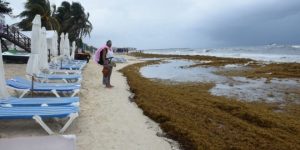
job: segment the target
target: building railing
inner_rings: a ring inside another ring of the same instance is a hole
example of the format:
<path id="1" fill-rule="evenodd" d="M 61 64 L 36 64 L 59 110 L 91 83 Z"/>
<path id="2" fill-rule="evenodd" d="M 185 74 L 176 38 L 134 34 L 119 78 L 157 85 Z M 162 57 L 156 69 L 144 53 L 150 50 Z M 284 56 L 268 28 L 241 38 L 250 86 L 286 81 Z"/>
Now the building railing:
<path id="1" fill-rule="evenodd" d="M 31 39 L 25 35 L 20 32 L 18 28 L 12 26 L 6 25 L 0 25 L 0 38 L 4 38 L 14 44 L 18 46 L 26 51 L 30 52 Z"/>

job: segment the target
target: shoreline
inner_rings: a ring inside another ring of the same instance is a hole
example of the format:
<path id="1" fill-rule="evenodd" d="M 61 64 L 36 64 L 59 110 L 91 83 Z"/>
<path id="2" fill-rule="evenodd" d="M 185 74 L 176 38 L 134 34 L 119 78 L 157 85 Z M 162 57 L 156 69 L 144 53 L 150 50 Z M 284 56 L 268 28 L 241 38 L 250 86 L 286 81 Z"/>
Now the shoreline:
<path id="1" fill-rule="evenodd" d="M 112 89 L 106 89 L 101 83 L 101 67 L 91 60 L 83 72 L 83 78 L 82 87 L 79 95 L 81 102 L 81 110 L 79 118 L 73 122 L 65 134 L 73 134 L 77 135 L 77 146 L 78 150 L 93 149 L 165 149 L 176 150 L 180 148 L 188 149 L 215 148 L 255 148 L 259 149 L 272 148 L 278 148 L 289 149 L 291 145 L 299 146 L 295 140 L 300 137 L 298 133 L 300 122 L 294 120 L 299 119 L 300 113 L 299 105 L 295 105 L 287 104 L 284 108 L 284 112 L 276 113 L 273 111 L 280 107 L 276 104 L 268 104 L 261 102 L 245 102 L 234 99 L 221 96 L 212 96 L 207 91 L 214 85 L 206 83 L 205 84 L 193 83 L 169 84 L 163 83 L 158 80 L 151 80 L 144 77 L 139 72 L 140 67 L 159 62 L 158 60 L 148 61 L 144 60 L 140 60 L 136 57 L 120 55 L 127 58 L 130 62 L 122 64 L 117 64 L 117 68 L 113 68 L 112 85 L 116 86 Z M 8 138 L 28 136 L 44 136 L 45 134 L 33 120 L 0 121 L 0 138 Z M 224 66 L 230 64 L 242 64 L 250 62 L 252 68 L 263 70 L 260 72 L 251 74 L 250 78 L 264 77 L 268 67 L 262 68 L 252 60 L 244 59 L 234 59 L 211 57 L 176 56 L 172 55 L 171 59 L 184 59 L 196 61 L 200 59 L 205 61 L 212 60 L 203 66 Z M 26 65 L 18 64 L 5 64 L 6 78 L 18 75 L 24 76 Z M 153 56 L 165 58 L 170 58 L 170 56 L 149 55 L 145 54 L 143 58 L 153 58 Z M 61 126 L 51 122 L 47 122 L 55 130 Z M 279 74 L 267 74 L 269 78 L 277 77 Z M 294 73 L 293 70 L 286 74 L 288 78 Z M 275 68 L 284 68 L 286 64 L 282 66 L 275 64 Z M 197 64 L 189 67 L 201 67 L 203 64 Z M 240 73 L 235 72 L 227 76 L 233 76 Z M 176 142 L 174 140 L 178 141 L 180 145 Z M 286 141 L 283 143 L 278 141 Z"/>
<path id="2" fill-rule="evenodd" d="M 300 148 L 300 144 L 296 140 L 300 138 L 300 123 L 299 118 L 300 110 L 298 104 L 287 104 L 283 106 L 277 104 L 260 102 L 246 102 L 222 96 L 213 96 L 207 91 L 214 85 L 203 83 L 192 83 L 170 84 L 155 80 L 148 79 L 142 76 L 138 70 L 142 67 L 155 63 L 155 60 L 142 63 L 136 64 L 123 68 L 122 71 L 127 77 L 131 89 L 135 94 L 134 99 L 138 106 L 143 109 L 145 114 L 160 124 L 163 130 L 172 138 L 178 141 L 186 149 L 228 149 L 232 148 L 243 149 L 292 149 L 296 147 Z M 172 55 L 171 59 L 181 59 L 196 60 L 199 58 L 202 60 L 210 60 L 216 61 L 203 66 L 222 66 L 233 63 L 231 62 L 240 59 L 233 59 L 227 61 L 231 63 L 222 62 L 218 60 L 227 60 L 227 58 L 182 56 L 176 56 Z M 287 74 L 279 74 L 284 71 L 280 68 L 288 68 L 288 64 L 281 65 L 271 64 L 271 68 L 275 68 L 275 74 L 266 74 L 268 78 L 282 77 L 280 78 L 292 77 L 296 70 L 291 69 Z M 252 66 L 256 69 L 264 71 L 252 73 L 252 78 L 260 77 L 264 77 L 269 68 L 268 67 L 262 68 L 254 62 Z M 147 54 L 138 54 L 136 56 L 143 58 L 169 58 L 171 56 Z M 241 64 L 249 62 L 241 60 L 234 63 Z M 276 112 L 276 109 L 283 109 L 283 111 Z M 295 66 L 300 65 L 296 63 Z"/>

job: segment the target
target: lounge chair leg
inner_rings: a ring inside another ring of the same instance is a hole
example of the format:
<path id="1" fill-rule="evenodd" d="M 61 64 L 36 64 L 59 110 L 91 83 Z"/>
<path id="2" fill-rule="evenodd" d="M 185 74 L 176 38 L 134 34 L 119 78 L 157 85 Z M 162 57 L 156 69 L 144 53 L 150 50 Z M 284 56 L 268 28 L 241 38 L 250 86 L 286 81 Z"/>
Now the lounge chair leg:
<path id="1" fill-rule="evenodd" d="M 53 89 L 54 90 L 51 90 L 53 94 L 57 97 L 61 97 L 60 96 L 57 92 L 57 91 Z"/>
<path id="2" fill-rule="evenodd" d="M 61 79 L 66 83 L 67 83 L 69 82 L 65 79 Z"/>
<path id="3" fill-rule="evenodd" d="M 79 89 L 75 89 L 72 95 L 70 96 L 73 97 L 78 93 L 79 93 L 80 90 Z"/>
<path id="4" fill-rule="evenodd" d="M 41 118 L 40 116 L 33 116 L 33 119 L 39 124 L 40 124 L 43 129 L 50 135 L 54 134 L 54 133 L 44 122 Z"/>
<path id="5" fill-rule="evenodd" d="M 76 119 L 78 117 L 78 113 L 73 113 L 69 115 L 69 119 L 62 129 L 58 132 L 61 133 L 61 134 L 65 132 L 66 129 L 70 126 L 74 119 Z"/>
<path id="6" fill-rule="evenodd" d="M 30 90 L 24 90 L 23 92 L 19 97 L 19 98 L 23 98 Z"/>

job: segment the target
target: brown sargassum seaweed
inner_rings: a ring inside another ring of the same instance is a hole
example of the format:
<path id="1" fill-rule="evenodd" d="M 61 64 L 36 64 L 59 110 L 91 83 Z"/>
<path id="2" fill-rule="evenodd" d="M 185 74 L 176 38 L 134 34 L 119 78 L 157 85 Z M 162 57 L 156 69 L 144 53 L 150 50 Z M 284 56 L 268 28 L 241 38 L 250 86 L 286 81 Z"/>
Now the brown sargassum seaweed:
<path id="1" fill-rule="evenodd" d="M 213 96 L 208 91 L 214 84 L 200 83 L 188 83 L 174 84 L 145 78 L 140 75 L 139 70 L 141 67 L 158 62 L 149 61 L 143 63 L 135 64 L 127 67 L 121 70 L 127 78 L 131 91 L 135 93 L 134 100 L 147 116 L 159 123 L 164 132 L 166 132 L 168 137 L 178 141 L 183 149 L 191 150 L 206 149 L 270 149 L 274 150 L 295 149 L 300 149 L 300 105 L 287 103 L 283 106 L 278 104 L 270 104 L 262 102 L 244 102 L 219 96 Z M 249 77 L 295 77 L 299 78 L 299 64 L 271 64 L 260 67 L 256 62 L 252 62 L 253 69 L 248 71 L 253 74 Z M 235 59 L 199 56 L 174 56 L 139 54 L 135 54 L 135 56 L 152 57 L 163 57 L 198 60 L 210 60 L 213 62 L 208 65 L 220 66 L 227 64 L 239 63 L 243 64 L 253 60 L 243 59 Z M 244 76 L 249 74 L 236 72 L 231 73 L 226 74 Z M 263 72 L 275 71 L 273 74 Z"/>

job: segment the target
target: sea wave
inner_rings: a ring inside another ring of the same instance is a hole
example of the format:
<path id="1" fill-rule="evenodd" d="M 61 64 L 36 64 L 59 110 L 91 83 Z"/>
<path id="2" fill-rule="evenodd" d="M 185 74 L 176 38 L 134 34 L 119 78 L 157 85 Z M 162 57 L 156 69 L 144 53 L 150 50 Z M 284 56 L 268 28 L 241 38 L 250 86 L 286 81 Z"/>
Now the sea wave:
<path id="1" fill-rule="evenodd" d="M 273 44 L 271 45 L 258 46 L 248 47 L 239 47 L 227 48 L 205 49 L 194 49 L 182 48 L 184 49 L 177 48 L 165 49 L 145 50 L 142 52 L 147 53 L 155 54 L 172 55 L 196 55 L 215 56 L 219 57 L 238 58 L 247 58 L 259 61 L 276 62 L 293 62 L 300 63 L 300 45 L 281 45 Z"/>

